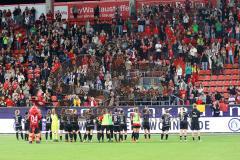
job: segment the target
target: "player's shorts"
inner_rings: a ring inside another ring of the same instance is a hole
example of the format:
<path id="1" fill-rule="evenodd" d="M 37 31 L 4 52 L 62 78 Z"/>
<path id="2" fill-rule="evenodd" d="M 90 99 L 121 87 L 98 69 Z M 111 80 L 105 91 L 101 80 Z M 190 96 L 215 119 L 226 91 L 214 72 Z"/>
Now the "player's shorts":
<path id="1" fill-rule="evenodd" d="M 113 131 L 116 132 L 120 132 L 120 126 L 118 125 L 114 125 L 113 127 Z"/>
<path id="2" fill-rule="evenodd" d="M 120 131 L 127 131 L 127 125 L 125 124 L 121 124 L 120 127 Z"/>
<path id="3" fill-rule="evenodd" d="M 150 130 L 150 123 L 148 122 L 144 122 L 143 125 L 143 129 L 146 130 Z"/>
<path id="4" fill-rule="evenodd" d="M 15 131 L 22 131 L 22 126 L 15 126 Z"/>
<path id="5" fill-rule="evenodd" d="M 102 125 L 102 130 L 103 132 L 106 128 L 106 131 L 109 131 L 110 130 L 110 126 L 108 125 Z"/>
<path id="6" fill-rule="evenodd" d="M 29 131 L 30 133 L 39 134 L 40 132 L 39 126 L 38 128 L 30 127 Z"/>
<path id="7" fill-rule="evenodd" d="M 163 133 L 165 131 L 169 131 L 170 130 L 170 126 L 168 125 L 163 125 L 162 128 Z"/>
<path id="8" fill-rule="evenodd" d="M 180 122 L 180 129 L 188 129 L 188 122 Z"/>
<path id="9" fill-rule="evenodd" d="M 79 126 L 78 123 L 72 123 L 72 130 L 77 131 L 79 130 Z"/>
<path id="10" fill-rule="evenodd" d="M 134 129 L 138 129 L 142 126 L 139 124 L 134 124 L 133 122 L 132 127 Z"/>
<path id="11" fill-rule="evenodd" d="M 50 123 L 46 123 L 46 131 L 50 131 L 51 129 L 51 123 L 49 124 Z"/>
<path id="12" fill-rule="evenodd" d="M 200 130 L 199 123 L 200 122 L 191 122 L 191 130 Z"/>
<path id="13" fill-rule="evenodd" d="M 101 131 L 102 130 L 102 126 L 101 125 L 97 125 L 96 128 L 97 131 Z"/>
<path id="14" fill-rule="evenodd" d="M 86 125 L 86 131 L 94 130 L 94 125 Z"/>
<path id="15" fill-rule="evenodd" d="M 109 125 L 109 130 L 112 131 L 113 131 L 113 125 Z"/>
<path id="16" fill-rule="evenodd" d="M 58 129 L 63 130 L 64 130 L 64 123 L 60 123 L 60 128 Z"/>
<path id="17" fill-rule="evenodd" d="M 29 130 L 29 123 L 25 123 L 24 126 L 24 130 L 27 131 Z"/>
<path id="18" fill-rule="evenodd" d="M 66 124 L 65 129 L 66 132 L 72 132 L 72 125 L 70 124 Z"/>

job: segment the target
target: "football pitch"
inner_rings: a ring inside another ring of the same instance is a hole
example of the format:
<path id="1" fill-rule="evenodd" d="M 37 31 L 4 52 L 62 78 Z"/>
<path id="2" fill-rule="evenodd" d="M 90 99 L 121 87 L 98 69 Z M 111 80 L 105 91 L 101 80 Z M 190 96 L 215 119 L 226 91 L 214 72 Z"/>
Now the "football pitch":
<path id="1" fill-rule="evenodd" d="M 94 142 L 90 143 L 84 143 L 48 142 L 44 140 L 39 144 L 29 144 L 26 142 L 21 140 L 17 141 L 14 135 L 0 135 L 0 160 L 79 160 L 77 159 L 86 160 L 165 160 L 234 160 L 240 160 L 240 134 L 210 134 L 202 136 L 202 142 L 193 141 L 189 135 L 187 142 L 180 142 L 178 135 L 170 135 L 169 140 L 167 141 L 160 141 L 160 135 L 152 135 L 152 139 L 146 142 L 141 134 L 139 143 L 132 143 L 130 140 L 130 135 L 128 135 L 128 141 L 120 143 L 107 143 L 109 142 L 101 143 L 96 142 L 96 137 L 94 134 Z"/>

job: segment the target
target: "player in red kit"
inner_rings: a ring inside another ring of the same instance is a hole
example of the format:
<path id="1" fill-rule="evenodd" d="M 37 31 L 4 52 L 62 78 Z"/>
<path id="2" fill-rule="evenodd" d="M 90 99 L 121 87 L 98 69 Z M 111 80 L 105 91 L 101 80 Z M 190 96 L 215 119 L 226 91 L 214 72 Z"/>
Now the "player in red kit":
<path id="1" fill-rule="evenodd" d="M 38 106 L 33 106 L 29 111 L 29 119 L 30 123 L 29 136 L 29 143 L 32 143 L 34 139 L 36 139 L 36 143 L 40 143 L 40 136 L 39 121 L 41 120 L 42 116 L 40 110 L 36 107 Z"/>

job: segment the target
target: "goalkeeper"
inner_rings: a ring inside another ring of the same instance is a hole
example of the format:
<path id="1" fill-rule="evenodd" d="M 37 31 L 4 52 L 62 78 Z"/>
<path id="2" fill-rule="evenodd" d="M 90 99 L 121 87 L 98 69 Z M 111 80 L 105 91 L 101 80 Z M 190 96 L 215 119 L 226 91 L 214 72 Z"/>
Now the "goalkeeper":
<path id="1" fill-rule="evenodd" d="M 58 142 L 58 137 L 59 127 L 59 123 L 58 116 L 55 110 L 56 109 L 52 109 L 51 120 L 52 118 L 52 123 L 51 128 L 52 126 L 51 131 L 52 129 L 53 142 Z"/>

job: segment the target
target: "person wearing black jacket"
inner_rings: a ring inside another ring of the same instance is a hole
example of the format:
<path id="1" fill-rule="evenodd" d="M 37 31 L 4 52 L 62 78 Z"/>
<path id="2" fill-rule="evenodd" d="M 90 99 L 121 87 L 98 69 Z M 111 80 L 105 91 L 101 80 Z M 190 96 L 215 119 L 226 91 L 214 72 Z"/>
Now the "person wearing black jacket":
<path id="1" fill-rule="evenodd" d="M 193 106 L 193 109 L 190 114 L 191 122 L 191 126 L 192 134 L 193 142 L 195 139 L 196 133 L 198 136 L 198 140 L 202 139 L 200 137 L 200 131 L 199 131 L 200 129 L 199 124 L 199 120 L 201 112 L 197 109 L 197 105 L 195 103 Z"/>
<path id="2" fill-rule="evenodd" d="M 216 101 L 213 105 L 212 107 L 213 111 L 213 117 L 219 117 L 220 113 L 220 108 L 219 101 Z"/>
<path id="3" fill-rule="evenodd" d="M 202 66 L 202 70 L 207 70 L 208 68 L 208 57 L 206 53 L 204 52 L 201 59 Z"/>

